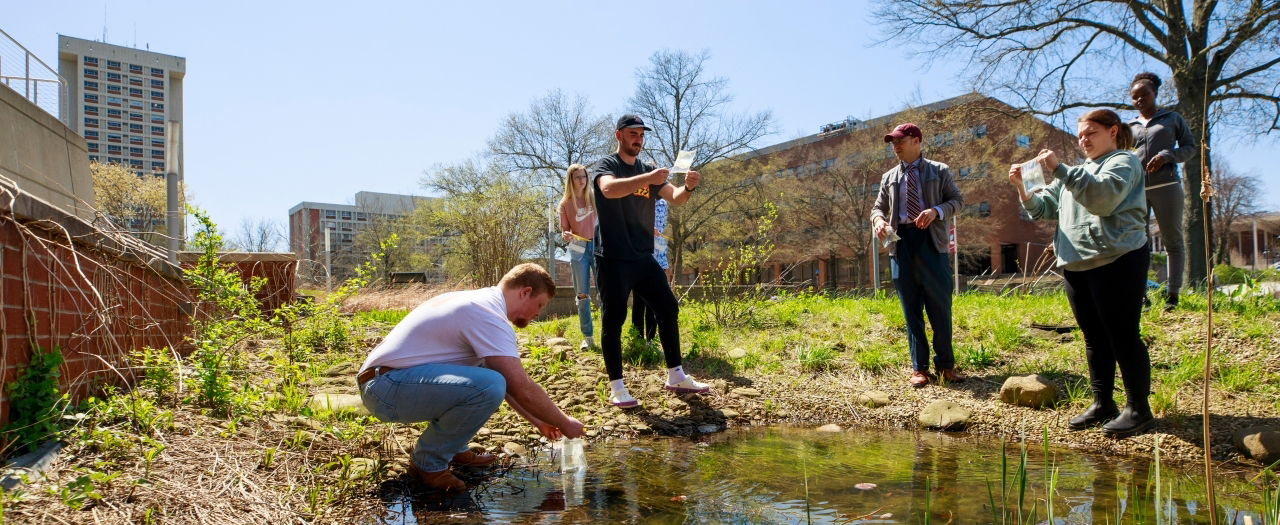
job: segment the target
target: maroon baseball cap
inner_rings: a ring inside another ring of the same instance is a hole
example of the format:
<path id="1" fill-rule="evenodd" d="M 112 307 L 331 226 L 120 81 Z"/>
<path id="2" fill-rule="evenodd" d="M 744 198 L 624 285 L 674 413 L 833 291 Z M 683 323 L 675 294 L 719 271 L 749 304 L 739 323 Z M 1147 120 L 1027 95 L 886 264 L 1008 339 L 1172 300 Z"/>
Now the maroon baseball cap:
<path id="1" fill-rule="evenodd" d="M 909 136 L 922 139 L 922 133 L 919 127 L 913 123 L 905 123 L 898 126 L 890 133 L 884 136 L 884 142 L 889 143 L 894 139 Z"/>

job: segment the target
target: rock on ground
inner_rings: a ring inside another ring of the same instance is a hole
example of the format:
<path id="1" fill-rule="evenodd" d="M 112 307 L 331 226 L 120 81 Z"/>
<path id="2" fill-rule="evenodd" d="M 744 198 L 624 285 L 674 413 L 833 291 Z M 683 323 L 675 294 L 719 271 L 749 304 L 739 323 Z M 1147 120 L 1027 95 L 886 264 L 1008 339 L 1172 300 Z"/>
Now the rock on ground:
<path id="1" fill-rule="evenodd" d="M 566 338 L 558 337 L 546 339 L 546 347 L 568 346 L 572 347 L 569 342 Z"/>
<path id="2" fill-rule="evenodd" d="M 519 456 L 523 457 L 529 453 L 526 447 L 516 442 L 508 442 L 503 445 L 503 449 L 508 455 L 515 456 Z"/>
<path id="3" fill-rule="evenodd" d="M 347 410 L 351 410 L 357 415 L 372 415 L 365 407 L 360 395 L 327 393 L 313 395 L 308 401 L 308 405 L 313 411 L 326 410 L 326 409 L 334 411 Z"/>
<path id="4" fill-rule="evenodd" d="M 1009 377 L 1003 384 L 1000 390 L 1000 398 L 1003 403 L 1034 408 L 1042 408 L 1056 403 L 1059 395 L 1059 389 L 1055 382 L 1036 374 L 1037 375 L 1017 376 Z"/>
<path id="5" fill-rule="evenodd" d="M 1238 451 L 1243 455 L 1264 465 L 1269 465 L 1280 460 L 1280 429 L 1267 426 L 1255 426 L 1238 430 L 1233 436 L 1233 441 Z"/>
<path id="6" fill-rule="evenodd" d="M 747 352 L 744 348 L 738 347 L 731 350 L 727 354 L 729 358 L 736 359 L 746 357 Z"/>
<path id="7" fill-rule="evenodd" d="M 970 410 L 952 401 L 939 400 L 928 404 L 919 414 L 918 419 L 920 424 L 926 428 L 946 430 L 960 430 L 965 428 L 968 424 L 972 414 Z"/>
<path id="8" fill-rule="evenodd" d="M 817 428 L 816 431 L 821 432 L 839 432 L 843 430 L 839 425 L 833 424 L 827 424 Z"/>
<path id="9" fill-rule="evenodd" d="M 857 403 L 860 405 L 876 408 L 888 405 L 890 402 L 888 394 L 878 390 L 871 390 L 862 393 L 857 396 Z"/>

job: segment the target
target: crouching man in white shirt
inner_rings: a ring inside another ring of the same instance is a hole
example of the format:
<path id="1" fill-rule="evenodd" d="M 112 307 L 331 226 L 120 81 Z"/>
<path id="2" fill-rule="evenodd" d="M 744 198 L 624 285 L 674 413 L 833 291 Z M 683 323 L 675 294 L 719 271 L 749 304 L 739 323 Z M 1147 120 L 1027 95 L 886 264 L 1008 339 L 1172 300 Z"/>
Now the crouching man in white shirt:
<path id="1" fill-rule="evenodd" d="M 449 491 L 465 491 L 465 484 L 449 470 L 450 465 L 484 466 L 498 459 L 491 454 L 477 454 L 467 449 L 468 442 L 504 401 L 549 439 L 580 437 L 584 431 L 582 423 L 560 410 L 541 387 L 532 381 L 521 364 L 513 325 L 524 328 L 532 321 L 555 293 L 555 284 L 547 272 L 536 264 L 520 264 L 508 272 L 496 287 L 447 293 L 428 300 L 409 313 L 368 356 L 357 377 L 363 404 L 381 421 L 405 423 L 429 422 L 412 452 L 410 472 L 429 487 Z"/>

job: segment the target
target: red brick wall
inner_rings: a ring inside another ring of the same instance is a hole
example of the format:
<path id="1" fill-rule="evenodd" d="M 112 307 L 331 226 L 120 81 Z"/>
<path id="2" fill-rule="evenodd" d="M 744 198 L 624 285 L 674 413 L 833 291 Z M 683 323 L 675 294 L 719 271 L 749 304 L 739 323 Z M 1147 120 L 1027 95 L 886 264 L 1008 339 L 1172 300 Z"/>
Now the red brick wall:
<path id="1" fill-rule="evenodd" d="M 298 260 L 292 253 L 280 253 L 226 252 L 220 254 L 220 261 L 233 264 L 246 284 L 252 277 L 262 277 L 267 281 L 256 295 L 259 305 L 263 312 L 270 312 L 293 300 L 296 293 L 296 281 Z M 196 262 L 200 254 L 192 252 L 184 252 L 178 257 L 183 268 L 191 268 Z"/>
<path id="2" fill-rule="evenodd" d="M 132 378 L 125 359 L 130 352 L 144 347 L 181 349 L 190 328 L 184 309 L 189 308 L 190 294 L 173 267 L 160 262 L 144 263 L 145 251 L 131 251 L 116 255 L 121 246 L 108 242 L 113 252 L 83 243 L 84 236 L 73 233 L 79 242 L 70 242 L 54 221 L 25 221 L 7 213 L 0 215 L 0 268 L 2 272 L 0 291 L 0 372 L 6 384 L 16 378 L 17 367 L 28 362 L 34 345 L 46 350 L 58 347 L 64 358 L 60 380 L 62 389 L 70 393 L 73 404 L 96 392 L 104 385 L 122 385 Z M 5 392 L 0 392 L 0 425 L 8 421 L 9 401 Z M 89 226 L 78 223 L 83 230 Z"/>

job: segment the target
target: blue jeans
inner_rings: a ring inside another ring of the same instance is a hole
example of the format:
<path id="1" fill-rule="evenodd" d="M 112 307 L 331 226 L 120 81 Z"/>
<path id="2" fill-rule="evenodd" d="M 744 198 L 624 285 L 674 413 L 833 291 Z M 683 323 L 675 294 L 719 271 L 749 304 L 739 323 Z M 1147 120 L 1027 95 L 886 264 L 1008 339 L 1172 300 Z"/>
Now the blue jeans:
<path id="1" fill-rule="evenodd" d="M 916 228 L 900 226 L 896 231 L 901 238 L 897 243 L 894 255 L 891 259 L 891 273 L 904 314 L 913 369 L 928 372 L 930 351 L 925 329 L 925 315 L 926 311 L 934 334 L 933 342 L 934 364 L 937 369 L 953 368 L 955 363 L 952 345 L 952 272 L 945 253 L 939 253 L 934 247 L 929 231 Z"/>
<path id="2" fill-rule="evenodd" d="M 586 242 L 584 254 L 570 251 L 570 262 L 581 333 L 585 337 L 593 337 L 593 332 L 590 297 L 591 289 L 591 275 L 596 272 L 593 251 L 593 242 Z M 585 295 L 585 298 L 578 298 L 579 295 Z"/>
<path id="3" fill-rule="evenodd" d="M 360 387 L 363 404 L 375 417 L 384 422 L 407 423 L 430 422 L 419 438 L 412 454 L 412 461 L 426 473 L 446 470 L 454 455 L 467 450 L 468 442 L 504 401 L 506 384 L 505 378 L 497 372 L 483 367 L 439 364 L 427 364 L 388 372 L 368 380 Z"/>

